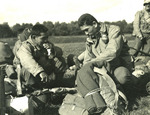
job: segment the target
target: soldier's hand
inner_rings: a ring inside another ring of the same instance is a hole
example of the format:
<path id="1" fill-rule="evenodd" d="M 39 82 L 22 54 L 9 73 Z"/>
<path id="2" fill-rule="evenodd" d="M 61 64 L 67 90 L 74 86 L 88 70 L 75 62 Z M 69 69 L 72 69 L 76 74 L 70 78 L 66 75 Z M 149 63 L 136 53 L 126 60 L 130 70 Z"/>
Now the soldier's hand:
<path id="1" fill-rule="evenodd" d="M 41 80 L 44 84 L 45 83 L 48 81 L 48 76 L 45 72 L 41 72 L 40 75 Z"/>
<path id="2" fill-rule="evenodd" d="M 56 77 L 54 73 L 53 73 L 49 75 L 48 76 L 48 82 L 53 81 L 57 78 Z"/>
<path id="3" fill-rule="evenodd" d="M 146 64 L 146 65 L 150 70 L 150 59 Z"/>
<path id="4" fill-rule="evenodd" d="M 43 47 L 47 49 L 51 49 L 53 47 L 52 44 L 48 43 L 44 43 L 43 46 Z"/>
<path id="5" fill-rule="evenodd" d="M 144 38 L 142 34 L 138 35 L 138 38 L 141 40 Z"/>
<path id="6" fill-rule="evenodd" d="M 137 56 L 134 61 L 134 62 L 143 61 L 145 60 L 145 56 Z"/>

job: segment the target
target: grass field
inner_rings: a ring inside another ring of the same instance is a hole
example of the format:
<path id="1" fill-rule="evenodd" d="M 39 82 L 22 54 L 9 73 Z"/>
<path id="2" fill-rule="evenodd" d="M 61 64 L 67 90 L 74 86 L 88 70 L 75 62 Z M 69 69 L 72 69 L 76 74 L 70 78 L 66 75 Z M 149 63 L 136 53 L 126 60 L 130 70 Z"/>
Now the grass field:
<path id="1" fill-rule="evenodd" d="M 54 37 L 56 36 L 51 36 L 50 35 L 49 40 L 52 42 L 57 46 L 61 47 L 64 53 L 65 54 L 63 54 L 65 58 L 70 54 L 74 54 L 78 55 L 85 50 L 85 44 L 84 44 L 86 37 L 84 36 L 62 36 Z M 144 97 L 137 99 L 138 107 L 136 109 L 132 109 L 132 110 L 125 113 L 125 115 L 150 115 L 150 97 Z M 14 45 L 17 39 L 18 38 L 8 38 L 6 39 L 0 39 L 0 41 L 3 41 L 8 43 L 11 47 L 12 49 Z M 50 108 L 49 112 L 46 112 L 48 113 L 43 115 L 58 115 L 57 109 L 58 111 L 58 106 L 54 106 Z M 128 41 L 129 46 L 133 46 L 134 44 L 134 38 L 129 34 L 127 35 L 125 35 L 125 36 Z"/>

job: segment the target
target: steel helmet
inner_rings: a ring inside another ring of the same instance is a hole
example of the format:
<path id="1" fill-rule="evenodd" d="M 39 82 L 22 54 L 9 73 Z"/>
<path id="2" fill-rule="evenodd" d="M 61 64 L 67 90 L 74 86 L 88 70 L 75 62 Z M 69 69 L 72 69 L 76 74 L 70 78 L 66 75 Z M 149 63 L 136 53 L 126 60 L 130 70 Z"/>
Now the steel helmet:
<path id="1" fill-rule="evenodd" d="M 150 3 L 150 0 L 144 0 L 144 5 L 143 3 L 144 6 L 149 3 Z"/>

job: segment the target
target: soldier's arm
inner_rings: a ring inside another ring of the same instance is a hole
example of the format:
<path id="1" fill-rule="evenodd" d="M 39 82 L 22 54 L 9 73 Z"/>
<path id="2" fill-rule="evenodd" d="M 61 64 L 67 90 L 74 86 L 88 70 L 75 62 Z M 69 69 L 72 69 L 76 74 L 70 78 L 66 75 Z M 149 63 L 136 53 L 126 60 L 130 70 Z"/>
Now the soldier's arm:
<path id="1" fill-rule="evenodd" d="M 44 70 L 36 61 L 33 56 L 31 49 L 28 45 L 22 45 L 18 51 L 17 50 L 17 55 L 20 61 L 22 66 L 26 69 L 34 76 L 35 76 L 44 71 Z"/>
<path id="2" fill-rule="evenodd" d="M 106 51 L 104 51 L 98 56 L 94 59 L 91 61 L 99 61 L 103 60 L 107 61 L 107 62 L 112 60 L 114 59 L 119 55 L 123 45 L 123 39 L 121 34 L 120 33 L 120 28 L 117 26 L 111 26 L 108 31 L 109 33 L 108 38 L 109 36 L 109 41 L 107 46 L 105 50 Z"/>
<path id="3" fill-rule="evenodd" d="M 140 28 L 140 11 L 139 11 L 135 14 L 135 18 L 133 24 L 134 34 L 139 37 L 142 37 L 142 34 Z"/>
<path id="4" fill-rule="evenodd" d="M 78 56 L 78 60 L 81 62 L 83 62 L 85 53 L 85 51 L 83 52 Z"/>

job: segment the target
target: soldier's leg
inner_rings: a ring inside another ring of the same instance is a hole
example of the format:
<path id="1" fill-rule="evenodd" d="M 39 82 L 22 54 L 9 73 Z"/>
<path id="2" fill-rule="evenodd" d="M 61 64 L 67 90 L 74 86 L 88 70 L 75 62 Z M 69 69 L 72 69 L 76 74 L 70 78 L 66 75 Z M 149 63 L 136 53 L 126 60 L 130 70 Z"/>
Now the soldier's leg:
<path id="1" fill-rule="evenodd" d="M 136 97 L 139 96 L 139 91 L 137 87 L 135 87 L 135 82 L 137 82 L 137 78 L 131 75 L 131 74 L 127 68 L 123 67 L 119 67 L 114 71 L 114 75 L 120 84 L 123 89 L 124 92 L 129 102 L 129 105 L 133 106 L 132 105 L 135 101 Z"/>
<path id="2" fill-rule="evenodd" d="M 144 45 L 143 52 L 148 53 L 146 54 L 150 54 L 150 39 L 146 38 L 148 39 L 145 38 L 146 41 Z"/>
<path id="3" fill-rule="evenodd" d="M 141 38 L 136 37 L 135 40 L 135 44 L 134 49 L 131 53 L 131 55 L 136 56 L 138 55 L 138 51 L 141 49 L 143 42 L 139 39 Z"/>
<path id="4" fill-rule="evenodd" d="M 21 71 L 21 80 L 24 85 L 28 87 L 32 87 L 36 89 L 40 89 L 42 86 L 41 85 L 41 81 L 39 76 L 34 77 L 33 75 L 24 68 L 22 68 Z"/>
<path id="5" fill-rule="evenodd" d="M 97 110 L 95 110 L 101 112 L 105 109 L 106 105 L 104 100 L 100 94 L 98 90 L 99 90 L 99 79 L 97 75 L 93 70 L 93 66 L 89 65 L 91 64 L 86 64 L 86 65 L 82 67 L 79 71 L 77 75 L 77 85 L 78 89 L 84 98 L 85 98 L 86 102 L 87 109 L 92 112 L 93 112 L 95 111 L 91 108 L 95 108 L 96 107 Z M 94 106 L 95 103 L 95 107 Z"/>

